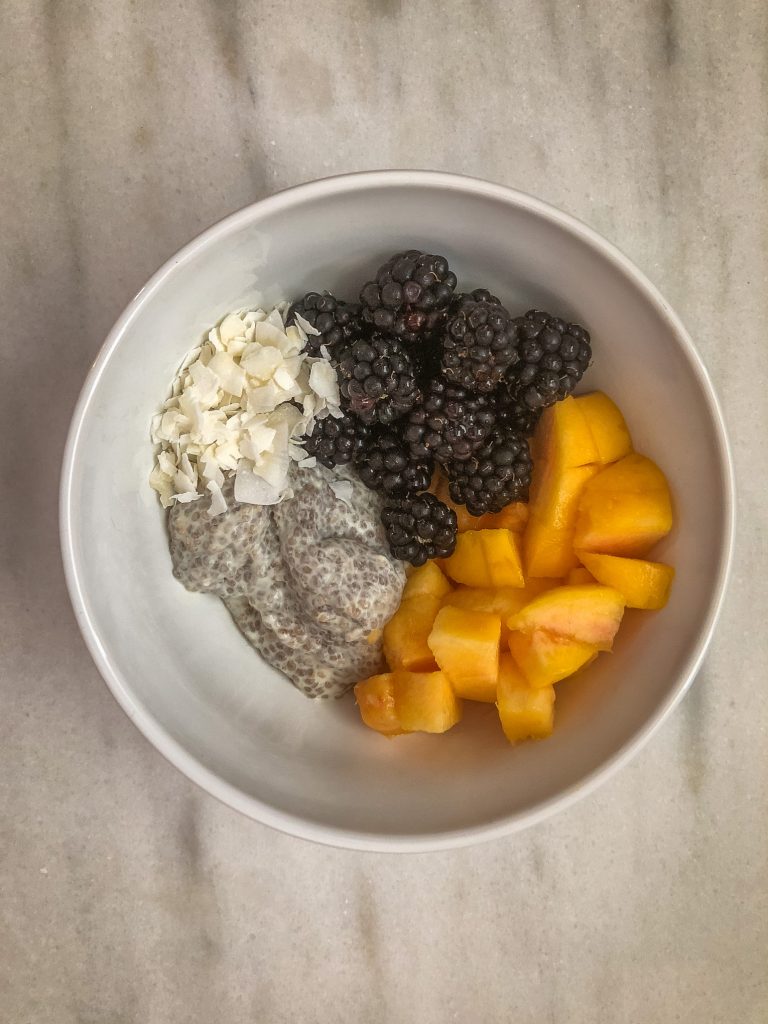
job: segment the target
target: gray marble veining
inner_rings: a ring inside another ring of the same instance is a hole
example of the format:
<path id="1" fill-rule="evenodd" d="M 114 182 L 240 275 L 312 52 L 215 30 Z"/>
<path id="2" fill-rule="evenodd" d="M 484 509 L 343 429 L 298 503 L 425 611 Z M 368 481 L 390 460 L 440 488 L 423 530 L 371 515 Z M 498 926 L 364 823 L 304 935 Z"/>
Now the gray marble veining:
<path id="1" fill-rule="evenodd" d="M 259 1021 L 503 1021 L 763 1024 L 768 1018 L 768 772 L 765 685 L 768 554 L 765 523 L 768 348 L 768 8 L 762 0 L 619 0 L 615 3 L 511 0 L 347 0 L 270 2 L 7 0 L 0 14 L 1 315 L 0 462 L 5 491 L 0 507 L 0 1019 L 15 1024 L 147 1024 Z M 397 858 L 329 851 L 269 832 L 217 804 L 167 765 L 130 724 L 99 679 L 75 628 L 59 566 L 55 490 L 65 431 L 82 378 L 115 316 L 159 263 L 202 228 L 247 202 L 292 183 L 344 170 L 419 165 L 480 175 L 525 189 L 583 218 L 621 246 L 659 283 L 695 336 L 719 389 L 732 435 L 740 497 L 740 539 L 731 591 L 706 668 L 670 723 L 620 775 L 573 809 L 516 838 L 450 854 Z"/>

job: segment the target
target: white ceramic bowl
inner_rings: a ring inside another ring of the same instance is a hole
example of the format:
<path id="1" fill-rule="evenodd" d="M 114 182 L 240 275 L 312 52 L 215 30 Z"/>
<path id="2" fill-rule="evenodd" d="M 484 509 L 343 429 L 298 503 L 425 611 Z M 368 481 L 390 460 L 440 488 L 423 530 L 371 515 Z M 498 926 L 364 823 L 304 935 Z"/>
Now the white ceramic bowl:
<path id="1" fill-rule="evenodd" d="M 265 824 L 319 842 L 366 850 L 417 851 L 462 845 L 521 829 L 584 794 L 630 758 L 680 699 L 696 672 L 712 634 L 726 582 L 733 533 L 733 483 L 725 431 L 713 389 L 690 337 L 660 294 L 624 256 L 587 226 L 529 196 L 486 182 L 438 173 L 392 171 L 345 176 L 306 184 L 256 203 L 212 227 L 167 262 L 132 301 L 111 332 L 85 384 L 71 427 L 63 469 L 60 533 L 70 594 L 83 635 L 107 684 L 132 720 L 169 760 L 210 793 Z M 348 296 L 390 252 L 409 246 L 446 254 L 463 287 L 487 286 L 516 311 L 539 305 L 589 326 L 595 357 L 585 385 L 607 390 L 626 414 L 637 448 L 658 461 L 672 482 L 678 525 L 657 552 L 678 569 L 671 600 L 662 614 L 627 612 L 612 657 L 602 657 L 576 681 L 559 684 L 555 734 L 545 742 L 509 747 L 497 726 L 493 706 L 471 706 L 462 724 L 444 737 L 412 736 L 389 742 L 361 726 L 351 697 L 339 702 L 310 702 L 258 658 L 241 637 L 218 599 L 186 592 L 172 577 L 163 514 L 146 480 L 153 460 L 147 429 L 181 358 L 209 326 L 234 307 L 268 303 L 323 286 Z"/>

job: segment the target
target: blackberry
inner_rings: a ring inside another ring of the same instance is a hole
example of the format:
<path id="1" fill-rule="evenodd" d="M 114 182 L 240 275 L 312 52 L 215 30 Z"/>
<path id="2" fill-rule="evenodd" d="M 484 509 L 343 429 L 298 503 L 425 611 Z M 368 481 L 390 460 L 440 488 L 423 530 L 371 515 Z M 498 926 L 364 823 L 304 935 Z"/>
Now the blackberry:
<path id="1" fill-rule="evenodd" d="M 501 381 L 509 368 L 519 361 L 518 351 L 519 329 L 505 308 L 499 303 L 483 300 L 477 301 L 465 300 L 447 321 L 443 340 L 442 369 L 444 378 L 472 390 L 486 392 L 493 391 Z"/>
<path id="2" fill-rule="evenodd" d="M 572 392 L 589 365 L 591 358 L 590 336 L 586 329 L 539 310 L 531 310 L 523 316 L 515 319 L 521 338 L 519 349 L 520 361 L 510 372 L 509 379 L 517 395 L 527 408 L 534 410 L 547 407 L 564 398 Z"/>
<path id="3" fill-rule="evenodd" d="M 467 460 L 449 465 L 447 469 L 450 497 L 456 503 L 466 505 L 470 514 L 478 516 L 488 512 L 498 512 L 512 502 L 526 499 L 531 478 L 532 462 L 527 441 L 524 435 L 508 427 L 496 427 L 479 451 Z"/>
<path id="4" fill-rule="evenodd" d="M 329 468 L 353 462 L 362 453 L 371 429 L 350 413 L 343 413 L 339 419 L 330 416 L 316 420 L 312 432 L 305 438 L 304 446 L 308 456 L 315 456 L 320 463 Z"/>
<path id="5" fill-rule="evenodd" d="M 380 267 L 374 280 L 366 283 L 360 293 L 363 320 L 377 329 L 393 334 L 408 344 L 415 342 L 426 332 L 434 329 L 442 318 L 454 292 L 457 280 L 444 257 L 423 253 L 417 250 L 409 250 L 394 255 Z"/>
<path id="6" fill-rule="evenodd" d="M 291 305 L 286 320 L 287 325 L 293 324 L 297 313 L 319 331 L 320 335 L 309 335 L 304 349 L 313 354 L 320 354 L 320 349 L 323 344 L 330 350 L 338 344 L 362 333 L 362 326 L 359 305 L 347 303 L 338 299 L 329 292 L 310 292 Z"/>
<path id="7" fill-rule="evenodd" d="M 374 333 L 369 339 L 359 339 L 335 351 L 333 360 L 339 381 L 342 403 L 348 410 L 367 424 L 379 423 L 387 425 L 412 410 L 421 394 L 416 381 L 413 365 L 406 351 L 397 339 Z"/>
<path id="8" fill-rule="evenodd" d="M 397 497 L 403 497 L 427 490 L 430 484 L 435 462 L 429 457 L 416 457 L 411 454 L 406 443 L 391 430 L 383 430 L 370 438 L 364 449 L 356 461 L 358 473 L 363 483 L 370 488 Z"/>
<path id="9" fill-rule="evenodd" d="M 393 556 L 417 566 L 424 564 L 428 559 L 449 557 L 455 549 L 457 532 L 457 520 L 456 513 L 431 493 L 424 493 L 388 503 L 382 510 L 381 518 Z"/>
<path id="10" fill-rule="evenodd" d="M 532 435 L 540 417 L 542 409 L 531 410 L 520 399 L 510 392 L 508 384 L 505 380 L 497 389 L 493 396 L 493 402 L 497 426 L 510 428 L 527 437 Z"/>
<path id="11" fill-rule="evenodd" d="M 419 457 L 433 456 L 438 462 L 459 461 L 470 457 L 487 437 L 495 422 L 495 416 L 488 396 L 468 392 L 465 388 L 436 378 L 429 385 L 421 401 L 410 414 L 403 431 L 403 436 L 414 456 Z"/>

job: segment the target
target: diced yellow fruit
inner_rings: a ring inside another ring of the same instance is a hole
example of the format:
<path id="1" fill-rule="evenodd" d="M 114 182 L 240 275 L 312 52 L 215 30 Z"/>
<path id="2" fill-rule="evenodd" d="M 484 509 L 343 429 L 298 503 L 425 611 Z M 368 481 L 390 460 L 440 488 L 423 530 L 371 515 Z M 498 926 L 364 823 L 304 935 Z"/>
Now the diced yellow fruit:
<path id="1" fill-rule="evenodd" d="M 582 566 L 578 566 L 570 571 L 564 581 L 565 585 L 582 585 L 593 584 L 597 582 L 595 578 L 587 569 Z"/>
<path id="2" fill-rule="evenodd" d="M 545 738 L 553 731 L 555 694 L 553 686 L 532 687 L 528 684 L 510 655 L 502 654 L 500 660 L 497 694 L 497 706 L 502 727 L 507 739 L 512 743 L 531 738 Z"/>
<path id="3" fill-rule="evenodd" d="M 621 621 L 625 605 L 624 597 L 613 588 L 595 585 L 557 587 L 542 594 L 508 620 L 507 625 L 511 632 L 519 630 L 525 632 L 541 630 L 590 645 L 595 645 L 598 650 L 611 650 L 614 637 Z"/>
<path id="4" fill-rule="evenodd" d="M 557 470 L 587 465 L 598 462 L 599 456 L 592 434 L 577 402 L 578 401 L 571 396 L 546 409 L 539 420 L 532 442 L 534 453 L 534 461 L 544 461 Z M 535 487 L 532 482 L 532 497 L 535 496 Z"/>
<path id="5" fill-rule="evenodd" d="M 421 594 L 402 601 L 396 613 L 383 629 L 383 644 L 384 654 L 390 670 L 429 671 L 437 667 L 431 651 L 427 643 L 434 621 L 442 602 L 442 598 Z"/>
<path id="6" fill-rule="evenodd" d="M 440 671 L 428 673 L 395 672 L 394 690 L 395 708 L 400 727 L 407 732 L 415 732 L 442 733 L 447 731 L 461 719 L 462 707 L 446 675 Z"/>
<path id="7" fill-rule="evenodd" d="M 601 391 L 576 398 L 576 403 L 586 421 L 594 440 L 598 455 L 598 461 L 604 465 L 612 463 L 631 453 L 633 449 L 631 437 L 622 413 L 613 401 Z"/>
<path id="8" fill-rule="evenodd" d="M 598 582 L 613 588 L 622 594 L 628 607 L 649 610 L 661 609 L 666 605 L 674 576 L 674 569 L 670 566 L 662 563 L 616 556 L 578 551 L 577 555 Z"/>
<path id="9" fill-rule="evenodd" d="M 434 561 L 428 561 L 423 565 L 414 569 L 409 575 L 406 581 L 402 596 L 402 600 L 424 595 L 441 599 L 451 591 L 451 585 Z"/>
<path id="10" fill-rule="evenodd" d="M 428 640 L 436 662 L 449 679 L 457 695 L 468 699 L 493 702 L 495 698 L 497 680 L 501 621 L 498 615 L 445 606 L 438 613 Z"/>
<path id="11" fill-rule="evenodd" d="M 506 645 L 508 633 L 505 621 L 541 593 L 558 585 L 559 581 L 544 579 L 531 579 L 521 588 L 508 587 L 494 588 L 459 588 L 454 590 L 443 599 L 443 606 L 447 605 L 468 610 L 497 615 L 501 616 L 501 644 Z"/>
<path id="12" fill-rule="evenodd" d="M 399 735 L 402 731 L 395 707 L 394 686 L 394 676 L 390 674 L 381 674 L 360 682 L 353 688 L 363 722 L 370 728 L 385 735 Z"/>
<path id="13" fill-rule="evenodd" d="M 660 539 L 668 533 L 673 524 L 672 504 L 667 482 L 663 474 L 651 460 L 636 454 L 631 454 L 602 470 L 586 484 L 579 500 L 574 537 L 574 547 L 590 552 L 630 556 L 643 556 Z"/>
<path id="14" fill-rule="evenodd" d="M 519 538 L 509 530 L 503 529 L 479 531 L 478 535 L 481 539 L 488 570 L 490 585 L 496 587 L 523 587 L 525 582 L 523 572 Z"/>
<path id="15" fill-rule="evenodd" d="M 536 688 L 549 686 L 571 675 L 594 659 L 598 652 L 596 646 L 551 633 L 544 629 L 535 629 L 530 632 L 511 632 L 509 638 L 509 649 L 516 663 L 530 686 Z"/>
<path id="16" fill-rule="evenodd" d="M 507 586 L 522 587 L 524 583 L 518 539 L 510 530 L 481 530 L 467 532 L 458 536 L 455 551 L 449 558 L 442 560 L 442 566 L 447 575 L 456 582 L 475 587 L 486 587 Z"/>

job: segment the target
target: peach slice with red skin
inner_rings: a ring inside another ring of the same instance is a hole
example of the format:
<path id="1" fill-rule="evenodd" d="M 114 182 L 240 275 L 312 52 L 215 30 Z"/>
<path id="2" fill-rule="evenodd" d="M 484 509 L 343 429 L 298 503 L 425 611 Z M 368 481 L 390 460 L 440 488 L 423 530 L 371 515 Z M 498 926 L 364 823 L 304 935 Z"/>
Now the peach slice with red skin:
<path id="1" fill-rule="evenodd" d="M 608 651 L 612 649 L 613 640 L 623 617 L 625 602 L 623 596 L 612 588 L 599 585 L 559 586 L 540 595 L 506 622 L 511 632 L 519 631 L 528 633 L 539 630 L 588 645 L 594 645 L 597 650 Z"/>
<path id="2" fill-rule="evenodd" d="M 598 650 L 596 646 L 552 633 L 544 629 L 535 629 L 529 632 L 510 632 L 508 641 L 510 652 L 523 675 L 530 686 L 536 688 L 548 686 L 563 680 L 594 660 L 597 656 Z"/>

